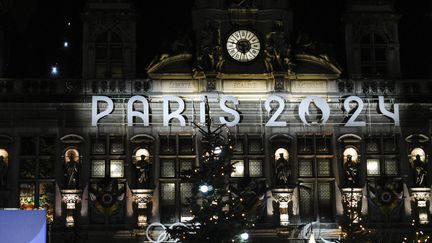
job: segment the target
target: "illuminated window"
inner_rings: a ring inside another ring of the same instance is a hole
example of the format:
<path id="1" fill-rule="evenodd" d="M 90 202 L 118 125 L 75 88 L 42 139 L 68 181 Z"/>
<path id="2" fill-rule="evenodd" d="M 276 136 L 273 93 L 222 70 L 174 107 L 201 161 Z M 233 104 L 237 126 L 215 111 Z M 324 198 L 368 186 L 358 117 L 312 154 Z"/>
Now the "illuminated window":
<path id="1" fill-rule="evenodd" d="M 259 135 L 250 134 L 252 135 L 237 135 L 231 139 L 234 143 L 233 154 L 231 161 L 235 171 L 229 175 L 233 178 L 244 177 L 250 177 L 259 178 L 264 176 L 263 162 L 264 160 L 264 150 L 262 137 Z"/>
<path id="2" fill-rule="evenodd" d="M 380 163 L 379 159 L 367 159 L 367 175 L 370 176 L 379 176 L 380 174 Z"/>
<path id="3" fill-rule="evenodd" d="M 397 159 L 399 156 L 399 151 L 397 141 L 397 135 L 385 135 L 381 136 L 371 136 L 365 139 L 366 145 L 367 176 L 375 177 L 383 175 L 395 177 L 400 175 L 399 164 L 399 160 Z"/>
<path id="4" fill-rule="evenodd" d="M 179 221 L 183 222 L 191 219 L 190 209 L 187 203 L 187 198 L 190 198 L 192 194 L 192 184 L 182 181 L 181 174 L 184 170 L 192 170 L 196 160 L 195 137 L 191 134 L 182 134 L 178 135 L 160 135 L 159 138 L 160 143 L 159 150 L 160 178 L 159 176 L 161 208 L 160 206 L 161 221 L 164 223 L 173 223 Z"/>
<path id="5" fill-rule="evenodd" d="M 124 161 L 122 160 L 111 160 L 110 163 L 110 177 L 113 178 L 123 178 L 124 176 Z"/>
<path id="6" fill-rule="evenodd" d="M 331 161 L 334 156 L 332 152 L 332 135 L 328 134 L 300 134 L 297 136 L 298 162 L 298 179 L 301 185 L 305 186 L 307 188 L 300 188 L 299 193 L 299 207 L 301 220 L 308 221 L 319 216 L 321 221 L 332 221 L 334 217 L 333 207 L 334 189 L 334 180 L 332 170 L 332 165 Z"/>
<path id="7" fill-rule="evenodd" d="M 244 175 L 244 160 L 231 160 L 231 163 L 234 168 L 234 170 L 231 174 L 231 177 L 243 177 Z"/>
<path id="8" fill-rule="evenodd" d="M 101 136 L 96 139 L 92 139 L 91 172 L 91 178 L 103 178 L 107 177 L 112 178 L 124 178 L 124 162 L 125 156 L 124 145 L 124 141 L 121 137 Z"/>
<path id="9" fill-rule="evenodd" d="M 25 210 L 38 209 L 45 209 L 47 212 L 47 220 L 50 224 L 53 220 L 54 204 L 55 199 L 54 186 L 54 176 L 55 156 L 56 152 L 55 145 L 56 138 L 53 136 L 39 136 L 27 137 L 21 137 L 20 142 L 19 171 L 19 175 L 20 179 L 19 184 L 20 208 Z M 0 149 L 0 155 L 2 152 Z"/>

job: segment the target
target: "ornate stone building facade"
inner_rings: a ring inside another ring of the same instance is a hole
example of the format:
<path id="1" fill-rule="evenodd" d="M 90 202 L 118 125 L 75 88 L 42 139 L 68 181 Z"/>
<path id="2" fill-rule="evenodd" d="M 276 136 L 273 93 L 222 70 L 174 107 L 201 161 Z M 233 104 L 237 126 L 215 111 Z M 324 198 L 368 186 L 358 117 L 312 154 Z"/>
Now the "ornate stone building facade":
<path id="1" fill-rule="evenodd" d="M 144 229 L 151 223 L 160 222 L 168 225 L 191 218 L 185 199 L 191 195 L 191 185 L 181 180 L 180 172 L 199 163 L 200 135 L 192 124 L 200 122 L 200 107 L 204 95 L 208 97 L 211 116 L 215 122 L 234 121 L 238 113 L 239 123 L 225 128 L 234 135 L 235 145 L 232 160 L 237 171 L 228 177 L 239 187 L 251 187 L 260 197 L 259 220 L 250 232 L 252 242 L 262 242 L 268 238 L 282 242 L 305 242 L 311 233 L 328 240 L 342 238 L 345 232 L 339 226 L 348 223 L 361 225 L 372 232 L 383 232 L 397 240 L 415 224 L 426 232 L 430 231 L 430 193 L 431 109 L 430 94 L 432 87 L 430 80 L 401 79 L 398 32 L 398 16 L 391 1 L 349 1 L 344 18 L 348 77 L 341 77 L 342 70 L 336 60 L 306 35 L 293 36 L 293 13 L 287 1 L 245 1 L 197 0 L 192 12 L 194 36 L 180 35 L 171 46 L 171 51 L 157 55 L 147 68 L 148 78 L 135 79 L 136 15 L 133 5 L 126 1 L 87 1 L 83 15 L 83 79 L 0 79 L 0 207 L 31 209 L 46 209 L 50 228 L 51 242 L 141 242 L 146 238 Z M 95 114 L 110 108 L 106 102 L 95 103 L 94 97 L 106 96 L 112 101 L 113 111 L 93 123 Z M 149 109 L 148 119 L 128 119 L 128 113 Z M 179 109 L 183 119 L 167 120 L 165 115 Z M 144 97 L 148 104 L 139 99 L 134 104 L 128 101 L 135 96 Z M 238 101 L 223 100 L 230 95 Z"/>

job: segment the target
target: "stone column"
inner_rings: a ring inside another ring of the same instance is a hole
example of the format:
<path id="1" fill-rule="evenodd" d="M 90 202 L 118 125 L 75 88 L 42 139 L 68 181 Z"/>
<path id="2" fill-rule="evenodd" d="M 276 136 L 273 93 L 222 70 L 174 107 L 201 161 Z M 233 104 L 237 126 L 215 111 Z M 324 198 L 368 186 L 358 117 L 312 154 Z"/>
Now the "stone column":
<path id="1" fill-rule="evenodd" d="M 138 212 L 138 218 L 137 223 L 138 227 L 143 228 L 147 226 L 148 225 L 147 208 L 147 204 L 151 201 L 153 194 L 154 190 L 152 189 L 132 189 L 133 199 L 136 204 L 138 209 L 137 214 Z"/>
<path id="2" fill-rule="evenodd" d="M 62 197 L 62 201 L 66 204 L 66 220 L 65 225 L 68 227 L 73 227 L 75 224 L 75 217 L 74 217 L 77 206 L 81 201 L 82 190 L 74 189 L 63 189 L 65 190 L 61 190 Z"/>
<path id="3" fill-rule="evenodd" d="M 280 203 L 279 204 L 280 220 L 280 225 L 285 227 L 289 225 L 289 210 L 288 206 L 290 201 L 292 201 L 293 197 L 293 193 L 294 189 L 292 188 L 277 188 L 272 190 L 273 197 L 275 198 L 276 202 Z"/>
<path id="4" fill-rule="evenodd" d="M 431 192 L 431 190 L 432 189 L 424 187 L 426 188 L 411 188 L 410 191 L 412 197 L 414 198 L 415 202 L 415 206 L 417 210 L 414 210 L 418 212 L 417 218 L 419 223 L 420 224 L 428 224 L 429 222 L 429 209 L 427 205 L 427 201 L 429 200 Z"/>
<path id="5" fill-rule="evenodd" d="M 349 216 L 350 223 L 354 223 L 355 224 L 359 223 L 359 222 L 361 215 L 361 204 L 363 195 L 362 190 L 363 192 L 363 188 L 343 188 L 341 189 L 342 195 L 342 200 L 344 208 L 345 214 Z"/>

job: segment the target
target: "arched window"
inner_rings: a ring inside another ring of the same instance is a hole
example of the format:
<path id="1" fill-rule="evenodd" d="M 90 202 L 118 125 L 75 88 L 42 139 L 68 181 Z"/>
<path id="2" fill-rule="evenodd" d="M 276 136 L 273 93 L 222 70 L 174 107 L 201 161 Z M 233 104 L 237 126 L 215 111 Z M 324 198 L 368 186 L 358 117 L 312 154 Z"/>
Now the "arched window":
<path id="1" fill-rule="evenodd" d="M 113 32 L 105 32 L 97 37 L 95 44 L 96 51 L 95 56 L 95 74 L 96 78 L 122 78 L 123 74 L 123 59 L 122 40 L 118 35 Z"/>
<path id="2" fill-rule="evenodd" d="M 362 37 L 360 42 L 361 52 L 361 67 L 363 76 L 372 77 L 381 77 L 385 76 L 387 72 L 386 70 L 387 64 L 386 51 L 387 45 L 384 39 L 379 35 L 375 33 L 371 33 L 366 35 Z"/>

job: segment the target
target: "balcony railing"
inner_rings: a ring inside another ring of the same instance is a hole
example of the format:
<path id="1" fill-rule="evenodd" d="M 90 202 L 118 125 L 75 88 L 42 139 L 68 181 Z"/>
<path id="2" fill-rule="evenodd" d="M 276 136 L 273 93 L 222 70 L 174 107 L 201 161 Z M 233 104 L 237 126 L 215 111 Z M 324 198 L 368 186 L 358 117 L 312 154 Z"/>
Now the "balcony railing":
<path id="1" fill-rule="evenodd" d="M 0 98 L 11 97 L 45 96 L 45 97 L 58 96 L 68 96 L 66 97 L 101 95 L 128 96 L 138 94 L 150 94 L 158 91 L 153 89 L 153 81 L 148 79 L 118 80 L 94 80 L 72 79 L 0 79 Z M 335 95 L 342 96 L 347 95 L 370 96 L 382 95 L 393 96 L 428 96 L 432 91 L 432 80 L 383 80 L 363 79 L 359 80 L 347 79 L 334 80 L 324 81 L 322 82 L 333 82 L 334 85 L 326 85 L 331 88 L 326 93 L 321 91 L 316 92 L 326 95 Z M 275 90 L 273 86 L 268 84 L 269 89 L 269 93 Z M 290 90 L 289 85 L 287 85 L 287 90 Z M 190 82 L 197 82 L 195 79 Z M 288 83 L 294 80 L 287 80 Z"/>

